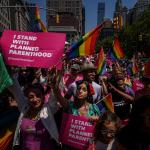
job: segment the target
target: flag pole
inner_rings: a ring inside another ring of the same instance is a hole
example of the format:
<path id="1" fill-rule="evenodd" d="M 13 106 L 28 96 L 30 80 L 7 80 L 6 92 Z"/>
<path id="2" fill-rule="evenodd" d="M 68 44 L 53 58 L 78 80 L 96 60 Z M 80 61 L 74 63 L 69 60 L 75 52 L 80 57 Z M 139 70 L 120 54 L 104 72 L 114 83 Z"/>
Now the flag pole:
<path id="1" fill-rule="evenodd" d="M 95 103 L 97 104 L 104 100 L 109 94 L 110 96 L 110 93 L 108 94 L 97 102 Z"/>

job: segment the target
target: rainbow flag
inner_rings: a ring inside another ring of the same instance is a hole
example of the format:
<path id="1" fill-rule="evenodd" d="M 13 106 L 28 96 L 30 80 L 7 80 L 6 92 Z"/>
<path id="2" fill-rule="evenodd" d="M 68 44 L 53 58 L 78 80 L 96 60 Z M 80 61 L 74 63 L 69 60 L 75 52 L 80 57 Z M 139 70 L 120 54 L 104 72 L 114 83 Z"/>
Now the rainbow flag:
<path id="1" fill-rule="evenodd" d="M 40 12 L 38 6 L 36 6 L 35 13 L 36 22 L 38 25 L 39 31 L 46 32 L 47 32 L 47 29 L 42 20 L 41 21 Z"/>
<path id="2" fill-rule="evenodd" d="M 0 148 L 1 150 L 5 150 L 8 149 L 13 139 L 14 132 L 8 129 L 7 129 L 5 133 L 2 135 L 1 134 L 0 141 Z"/>
<path id="3" fill-rule="evenodd" d="M 95 146 L 94 142 L 92 143 L 90 143 L 87 150 L 95 150 Z"/>
<path id="4" fill-rule="evenodd" d="M 109 59 L 113 61 L 116 61 L 117 59 L 114 54 L 112 50 L 110 48 L 109 51 L 107 53 L 107 59 Z"/>
<path id="5" fill-rule="evenodd" d="M 38 6 L 36 6 L 35 10 L 35 14 L 36 20 L 40 20 L 41 19 L 40 16 L 40 12 Z"/>
<path id="6" fill-rule="evenodd" d="M 112 111 L 110 112 L 114 112 L 114 106 L 112 100 L 112 94 L 110 93 L 107 95 L 102 99 L 95 104 L 97 105 L 101 104 L 99 103 L 103 104 L 103 105 L 106 109 L 107 110 Z"/>
<path id="7" fill-rule="evenodd" d="M 125 54 L 123 50 L 120 45 L 119 39 L 117 37 L 114 39 L 113 46 L 114 53 L 118 59 L 121 59 L 125 57 Z"/>
<path id="8" fill-rule="evenodd" d="M 102 47 L 99 53 L 99 54 L 96 66 L 97 66 L 97 73 L 101 75 L 103 75 L 106 71 L 106 61 L 104 52 L 103 47 Z"/>
<path id="9" fill-rule="evenodd" d="M 137 74 L 139 70 L 137 64 L 134 62 L 133 61 L 132 70 L 133 75 Z"/>
<path id="10" fill-rule="evenodd" d="M 97 38 L 99 35 L 99 34 L 103 27 L 106 22 L 105 20 L 103 23 L 95 28 L 91 31 L 87 33 L 82 37 L 75 43 L 69 48 L 68 53 L 68 59 L 72 59 L 80 56 L 86 56 L 91 55 L 95 53 L 95 47 Z"/>
<path id="11" fill-rule="evenodd" d="M 132 83 L 130 77 L 130 75 L 127 75 L 127 77 L 125 77 L 124 83 L 129 86 L 132 87 Z"/>
<path id="12" fill-rule="evenodd" d="M 47 29 L 42 20 L 40 18 L 39 22 L 42 32 L 47 32 Z"/>

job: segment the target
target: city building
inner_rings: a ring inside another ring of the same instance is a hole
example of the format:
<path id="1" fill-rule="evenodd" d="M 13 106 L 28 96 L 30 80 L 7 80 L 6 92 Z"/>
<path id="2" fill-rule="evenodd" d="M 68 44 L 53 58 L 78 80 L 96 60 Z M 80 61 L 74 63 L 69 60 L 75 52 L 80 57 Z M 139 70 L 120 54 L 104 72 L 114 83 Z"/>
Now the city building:
<path id="1" fill-rule="evenodd" d="M 132 9 L 130 9 L 128 16 L 129 24 L 132 24 L 134 22 L 143 14 L 144 10 L 148 9 L 149 7 L 150 9 L 150 0 L 138 0 Z"/>
<path id="2" fill-rule="evenodd" d="M 82 10 L 82 35 L 86 34 L 85 33 L 85 7 L 83 5 Z"/>
<path id="3" fill-rule="evenodd" d="M 0 3 L 0 32 L 1 32 L 5 29 L 11 29 L 10 12 L 10 9 L 3 7 L 1 6 L 8 6 L 9 4 L 9 0 L 1 0 Z"/>
<path id="4" fill-rule="evenodd" d="M 30 24 L 28 11 L 26 7 L 25 2 L 24 0 L 10 0 L 9 2 L 11 7 L 12 6 L 18 6 L 15 8 L 10 8 L 10 15 L 11 25 L 11 29 L 19 31 L 31 31 L 30 27 L 29 23 Z"/>
<path id="5" fill-rule="evenodd" d="M 112 20 L 108 18 L 104 18 L 104 20 L 108 20 L 107 21 L 104 26 L 101 33 L 101 37 L 100 35 L 101 39 L 100 37 L 101 40 L 106 38 L 114 36 L 114 30 Z"/>
<path id="6" fill-rule="evenodd" d="M 2 32 L 6 29 L 10 29 L 20 31 L 32 31 L 30 23 L 31 18 L 29 16 L 29 9 L 27 8 L 24 0 L 1 0 L 0 3 L 0 32 Z M 14 7 L 15 6 L 17 7 Z"/>
<path id="7" fill-rule="evenodd" d="M 83 34 L 85 29 L 83 26 L 84 26 L 85 18 L 85 10 L 82 3 L 82 0 L 46 0 L 46 18 L 48 31 L 56 31 L 56 27 L 57 28 L 57 32 L 63 32 L 67 30 L 68 29 L 67 35 L 68 33 L 71 34 L 66 36 L 69 37 L 78 34 L 78 35 L 82 35 Z M 55 23 L 54 24 L 54 19 L 55 21 Z M 62 20 L 66 19 L 65 20 L 65 21 Z M 55 19 L 53 18 L 57 18 Z"/>
<path id="8" fill-rule="evenodd" d="M 122 15 L 122 19 L 123 23 L 122 21 L 124 27 L 125 26 L 127 25 L 128 17 L 128 9 L 125 5 L 123 8 Z"/>
<path id="9" fill-rule="evenodd" d="M 59 32 L 66 33 L 67 37 L 67 41 L 72 42 L 69 40 L 73 40 L 77 34 L 79 29 L 78 23 L 80 22 L 77 20 L 78 19 L 74 17 L 73 13 L 65 12 L 59 12 L 59 19 L 58 21 L 56 16 L 50 16 L 50 18 L 47 23 L 49 23 L 50 20 L 50 24 L 52 25 L 48 26 L 48 31 L 53 32 Z"/>
<path id="10" fill-rule="evenodd" d="M 105 14 L 105 2 L 99 2 L 98 5 L 97 18 L 97 25 L 101 24 L 104 20 Z"/>
<path id="11" fill-rule="evenodd" d="M 123 9 L 122 0 L 117 0 L 115 4 L 114 19 L 113 18 L 114 22 L 114 28 L 116 31 L 121 29 L 123 26 Z"/>
<path id="12" fill-rule="evenodd" d="M 116 17 L 122 14 L 122 10 L 123 6 L 122 4 L 122 0 L 116 0 L 115 6 L 114 17 Z"/>
<path id="13" fill-rule="evenodd" d="M 29 20 L 28 24 L 29 30 L 37 32 L 35 31 L 38 31 L 37 26 L 37 22 L 34 20 L 36 20 L 35 13 L 36 9 L 36 5 L 37 4 L 33 3 L 26 1 L 25 5 L 27 10 L 28 18 L 28 22 Z"/>

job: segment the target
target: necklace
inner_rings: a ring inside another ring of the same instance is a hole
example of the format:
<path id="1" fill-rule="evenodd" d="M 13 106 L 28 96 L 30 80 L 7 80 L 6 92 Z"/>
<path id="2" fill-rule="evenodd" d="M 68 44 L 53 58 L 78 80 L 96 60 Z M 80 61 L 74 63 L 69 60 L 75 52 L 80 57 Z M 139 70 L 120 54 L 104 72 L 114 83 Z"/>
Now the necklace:
<path id="1" fill-rule="evenodd" d="M 26 118 L 30 118 L 32 120 L 39 120 L 40 118 L 40 112 L 37 112 L 29 111 L 26 116 L 28 117 Z"/>
<path id="2" fill-rule="evenodd" d="M 40 113 L 36 113 L 38 114 L 31 120 L 40 120 Z"/>

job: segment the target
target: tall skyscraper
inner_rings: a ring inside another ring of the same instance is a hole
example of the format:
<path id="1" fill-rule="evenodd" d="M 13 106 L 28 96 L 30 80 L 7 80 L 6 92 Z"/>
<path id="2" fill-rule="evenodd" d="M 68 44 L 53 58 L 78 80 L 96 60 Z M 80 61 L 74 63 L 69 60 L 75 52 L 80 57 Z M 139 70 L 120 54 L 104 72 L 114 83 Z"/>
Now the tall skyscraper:
<path id="1" fill-rule="evenodd" d="M 30 26 L 29 27 L 30 21 L 29 21 L 30 19 L 28 13 L 28 11 L 25 4 L 25 0 L 9 0 L 10 7 L 11 6 L 18 6 L 15 8 L 11 8 L 10 11 L 11 28 L 11 29 L 21 31 L 31 31 Z"/>
<path id="2" fill-rule="evenodd" d="M 29 31 L 32 30 L 30 31 L 35 31 L 35 32 L 40 30 L 36 29 L 39 28 L 37 26 L 37 22 L 35 21 L 36 15 L 35 17 L 36 8 L 33 7 L 36 7 L 36 3 L 32 3 L 29 1 L 30 2 L 26 1 L 25 5 L 27 9 L 28 19 L 29 17 L 29 21 L 28 28 L 29 26 Z"/>
<path id="3" fill-rule="evenodd" d="M 78 31 L 81 35 L 83 31 L 82 27 L 83 28 L 82 26 L 83 22 L 83 15 L 82 17 L 83 11 L 82 13 L 83 9 L 82 9 L 83 7 L 82 0 L 46 0 L 46 8 L 47 6 L 46 17 L 47 25 L 48 29 L 52 27 L 50 26 L 54 26 L 55 25 L 50 23 L 52 23 L 51 20 L 53 18 L 58 14 L 58 15 L 61 14 L 60 17 L 61 17 L 63 17 L 62 12 L 64 13 L 65 11 L 65 15 L 66 17 L 66 13 L 71 13 L 73 14 L 73 18 L 75 18 L 78 22 Z M 61 18 L 60 19 L 60 23 L 62 27 L 64 25 L 62 24 L 61 23 Z M 57 22 L 55 26 L 59 26 L 59 25 Z"/>
<path id="4" fill-rule="evenodd" d="M 10 29 L 11 28 L 10 13 L 10 9 L 6 8 L 2 8 L 2 7 L 0 9 L 0 32 L 1 32 L 5 29 Z M 9 0 L 1 0 L 0 2 L 0 6 L 6 6 L 10 5 L 9 4 Z"/>
<path id="5" fill-rule="evenodd" d="M 133 23 L 143 14 L 144 10 L 148 9 L 149 7 L 150 9 L 150 0 L 138 0 L 132 9 L 129 10 L 128 17 L 128 23 L 131 24 Z"/>
<path id="6" fill-rule="evenodd" d="M 114 28 L 116 31 L 121 29 L 122 28 L 124 23 L 123 22 L 123 9 L 122 0 L 116 0 L 115 7 L 114 16 L 114 20 L 113 18 L 114 22 Z"/>
<path id="7" fill-rule="evenodd" d="M 149 8 L 150 8 L 150 0 L 138 0 L 134 7 L 135 8 L 134 11 L 134 20 L 135 20 L 140 16 L 141 16 L 144 11 L 145 10 Z"/>
<path id="8" fill-rule="evenodd" d="M 116 0 L 115 7 L 114 17 L 121 15 L 122 13 L 123 6 L 122 5 L 122 0 Z"/>
<path id="9" fill-rule="evenodd" d="M 1 8 L 0 9 L 0 32 L 2 32 L 6 29 L 9 29 L 21 31 L 31 31 L 30 24 L 30 19 L 28 13 L 28 11 L 26 7 L 25 2 L 24 0 L 1 0 L 0 3 Z M 10 6 L 18 6 L 14 8 L 15 7 L 7 7 Z"/>
<path id="10" fill-rule="evenodd" d="M 98 5 L 97 19 L 97 25 L 101 24 L 104 19 L 105 13 L 105 2 L 99 2 Z"/>

